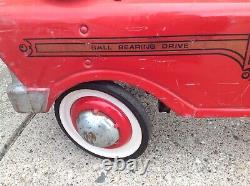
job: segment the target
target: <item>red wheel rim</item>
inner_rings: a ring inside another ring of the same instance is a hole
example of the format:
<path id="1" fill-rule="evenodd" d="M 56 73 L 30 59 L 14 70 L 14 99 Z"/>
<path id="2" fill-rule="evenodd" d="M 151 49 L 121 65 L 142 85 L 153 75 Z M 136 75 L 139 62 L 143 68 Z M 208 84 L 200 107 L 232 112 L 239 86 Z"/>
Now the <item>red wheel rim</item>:
<path id="1" fill-rule="evenodd" d="M 132 133 L 132 128 L 129 120 L 122 110 L 112 103 L 108 101 L 98 97 L 88 96 L 89 97 L 84 97 L 79 99 L 72 105 L 71 110 L 71 116 L 72 122 L 77 132 L 77 120 L 81 112 L 90 111 L 98 113 L 102 113 L 109 117 L 115 124 L 115 128 L 117 128 L 119 132 L 119 139 L 116 143 L 111 146 L 105 148 L 116 148 L 121 146 L 125 144 L 130 140 Z"/>

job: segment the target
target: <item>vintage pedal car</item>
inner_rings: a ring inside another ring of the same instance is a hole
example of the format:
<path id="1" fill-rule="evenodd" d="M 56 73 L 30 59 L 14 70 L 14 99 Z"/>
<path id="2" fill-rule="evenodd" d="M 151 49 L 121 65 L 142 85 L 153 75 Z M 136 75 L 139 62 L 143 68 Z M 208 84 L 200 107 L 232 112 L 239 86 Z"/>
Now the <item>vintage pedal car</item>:
<path id="1" fill-rule="evenodd" d="M 16 112 L 31 113 L 47 112 L 55 101 L 55 113 L 59 124 L 71 140 L 90 153 L 100 157 L 111 158 L 131 158 L 137 157 L 144 152 L 148 143 L 151 125 L 142 104 L 115 82 L 122 82 L 142 89 L 159 99 L 160 109 L 165 110 L 171 109 L 179 115 L 190 117 L 250 117 L 250 24 L 250 1 L 232 0 L 210 0 L 202 1 L 180 0 L 42 0 L 3 0 L 0 4 L 0 56 L 7 65 L 11 73 L 13 81 L 8 88 L 8 95 Z"/>

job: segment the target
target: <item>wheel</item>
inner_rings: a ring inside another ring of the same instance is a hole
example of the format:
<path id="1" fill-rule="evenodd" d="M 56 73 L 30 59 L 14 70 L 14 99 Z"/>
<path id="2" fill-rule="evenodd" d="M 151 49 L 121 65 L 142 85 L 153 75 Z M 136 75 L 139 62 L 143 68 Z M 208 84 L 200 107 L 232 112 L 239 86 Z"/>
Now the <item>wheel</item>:
<path id="1" fill-rule="evenodd" d="M 81 148 L 98 157 L 114 159 L 115 158 L 135 158 L 141 155 L 145 150 L 148 144 L 150 131 L 150 123 L 147 115 L 141 103 L 130 94 L 118 85 L 110 82 L 99 82 L 93 83 L 82 84 L 71 89 L 62 94 L 55 102 L 55 115 L 60 126 L 70 139 Z"/>

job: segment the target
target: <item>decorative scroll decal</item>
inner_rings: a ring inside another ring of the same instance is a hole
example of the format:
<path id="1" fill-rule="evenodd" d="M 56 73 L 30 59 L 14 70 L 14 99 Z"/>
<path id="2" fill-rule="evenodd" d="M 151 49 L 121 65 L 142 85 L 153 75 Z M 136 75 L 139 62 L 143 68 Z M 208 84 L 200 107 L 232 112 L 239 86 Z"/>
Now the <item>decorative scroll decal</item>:
<path id="1" fill-rule="evenodd" d="M 172 36 L 150 37 L 138 37 L 104 38 L 38 38 L 24 39 L 24 43 L 20 44 L 19 47 L 20 51 L 24 53 L 29 57 L 106 57 L 129 56 L 154 56 L 187 55 L 223 55 L 230 58 L 239 64 L 242 69 L 242 79 L 250 79 L 250 35 L 237 35 L 205 35 L 183 36 Z"/>

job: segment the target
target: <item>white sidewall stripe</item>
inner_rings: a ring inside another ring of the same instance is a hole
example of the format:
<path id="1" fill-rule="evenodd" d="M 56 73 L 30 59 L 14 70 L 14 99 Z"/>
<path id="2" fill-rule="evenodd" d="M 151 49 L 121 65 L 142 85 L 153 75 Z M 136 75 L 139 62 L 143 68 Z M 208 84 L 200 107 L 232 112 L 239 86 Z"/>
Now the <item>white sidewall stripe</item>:
<path id="1" fill-rule="evenodd" d="M 81 90 L 77 90 L 72 92 L 65 96 L 61 102 L 59 110 L 60 119 L 63 126 L 67 133 L 81 146 L 85 149 L 97 155 L 109 158 L 123 158 L 131 155 L 136 152 L 139 148 L 141 144 L 142 140 L 142 132 L 141 128 L 137 119 L 130 109 L 124 104 L 121 101 L 110 95 L 100 91 L 87 89 L 83 89 Z M 111 149 L 96 147 L 90 144 L 83 139 L 74 128 L 71 117 L 71 109 L 73 104 L 79 99 L 88 96 L 99 97 L 112 103 L 122 110 L 129 120 L 131 125 L 132 131 L 131 139 L 124 145 L 117 148 Z"/>

